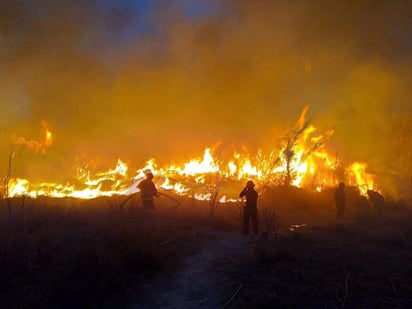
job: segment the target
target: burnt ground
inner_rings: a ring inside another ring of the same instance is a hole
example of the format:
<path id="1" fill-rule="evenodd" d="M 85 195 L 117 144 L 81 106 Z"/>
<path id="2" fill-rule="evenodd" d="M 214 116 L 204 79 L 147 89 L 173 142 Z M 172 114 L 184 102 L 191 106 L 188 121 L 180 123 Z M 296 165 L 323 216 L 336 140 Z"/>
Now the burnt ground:
<path id="1" fill-rule="evenodd" d="M 277 234 L 277 239 L 270 237 L 265 240 L 250 236 L 242 236 L 237 233 L 212 229 L 199 229 L 199 235 L 203 239 L 194 252 L 174 267 L 172 271 L 163 273 L 154 279 L 145 282 L 143 295 L 134 308 L 305 308 L 408 308 L 412 303 L 412 227 L 410 213 L 401 211 L 392 217 L 383 219 L 371 218 L 361 218 L 339 222 L 333 222 L 307 225 L 294 230 L 285 229 Z"/>

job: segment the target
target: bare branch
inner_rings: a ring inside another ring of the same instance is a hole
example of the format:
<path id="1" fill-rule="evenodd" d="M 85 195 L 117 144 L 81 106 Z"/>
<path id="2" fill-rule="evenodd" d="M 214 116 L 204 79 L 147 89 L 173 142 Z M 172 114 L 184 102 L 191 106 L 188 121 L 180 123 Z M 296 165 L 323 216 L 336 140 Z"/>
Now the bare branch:
<path id="1" fill-rule="evenodd" d="M 228 308 L 235 298 L 239 293 L 242 287 L 243 287 L 243 283 L 242 282 L 231 297 L 224 305 L 223 307 L 222 305 L 222 309 L 224 309 Z"/>

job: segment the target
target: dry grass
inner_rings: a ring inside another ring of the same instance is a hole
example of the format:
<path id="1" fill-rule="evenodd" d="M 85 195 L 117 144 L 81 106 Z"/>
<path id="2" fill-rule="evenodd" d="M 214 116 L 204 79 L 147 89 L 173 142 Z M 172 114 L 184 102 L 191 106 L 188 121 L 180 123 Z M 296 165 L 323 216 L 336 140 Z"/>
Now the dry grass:
<path id="1" fill-rule="evenodd" d="M 203 239 L 198 227 L 205 227 L 225 231 L 238 232 L 240 227 L 240 204 L 221 204 L 211 220 L 207 203 L 179 197 L 179 205 L 167 198 L 159 198 L 155 212 L 144 211 L 136 205 L 137 201 L 132 199 L 123 205 L 124 196 L 89 200 L 39 198 L 35 200 L 26 199 L 22 208 L 22 199 L 12 199 L 13 220 L 9 220 L 6 203 L 1 200 L 0 217 L 0 302 L 3 307 L 126 307 L 141 297 L 142 285 L 161 273 L 172 272 L 177 264 L 200 247 Z M 358 209 L 359 197 L 355 194 L 350 195 L 346 220 L 337 223 L 330 192 L 314 193 L 294 188 L 276 188 L 266 192 L 259 199 L 261 222 L 267 221 L 261 228 L 276 229 L 276 237 L 269 236 L 266 241 L 257 241 L 255 249 L 216 268 L 225 270 L 226 283 L 217 282 L 222 295 L 215 296 L 227 300 L 241 284 L 241 288 L 230 308 L 320 308 L 405 308 L 411 304 L 412 280 L 408 274 L 412 273 L 412 216 L 410 210 L 395 204 L 389 206 L 383 219 L 376 218 L 369 209 Z M 293 231 L 288 230 L 289 224 L 307 224 Z"/>
<path id="2" fill-rule="evenodd" d="M 227 287 L 227 292 L 240 283 L 244 285 L 235 306 L 237 308 L 407 308 L 412 304 L 412 280 L 409 275 L 412 271 L 412 236 L 410 232 L 412 227 L 412 213 L 406 210 L 390 210 L 388 216 L 378 221 L 370 219 L 362 222 L 350 220 L 340 223 L 332 222 L 321 225 L 309 225 L 300 229 L 298 233 L 285 234 L 282 239 L 257 243 L 254 251 L 230 266 L 235 274 L 232 284 Z"/>
<path id="3" fill-rule="evenodd" d="M 194 242 L 199 243 L 199 236 L 193 228 L 193 222 L 201 222 L 199 213 L 199 219 L 182 221 L 182 216 L 161 203 L 155 214 L 145 211 L 130 204 L 121 209 L 112 206 L 119 205 L 120 198 L 113 197 L 109 204 L 105 198 L 88 201 L 42 198 L 38 200 L 25 200 L 24 212 L 20 210 L 23 199 L 12 199 L 14 210 L 13 220 L 9 220 L 6 207 L 2 207 L 0 234 L 0 271 L 2 278 L 0 285 L 0 303 L 5 307 L 76 307 L 80 306 L 97 307 L 127 304 L 137 297 L 142 283 L 147 279 L 159 272 L 168 270 L 183 257 L 193 251 Z"/>

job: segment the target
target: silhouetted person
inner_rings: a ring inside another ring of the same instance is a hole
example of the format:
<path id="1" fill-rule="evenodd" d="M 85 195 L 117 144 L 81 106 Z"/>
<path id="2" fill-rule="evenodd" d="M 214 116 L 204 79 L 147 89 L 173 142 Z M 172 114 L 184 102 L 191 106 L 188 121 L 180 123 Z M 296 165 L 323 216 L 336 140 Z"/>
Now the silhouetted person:
<path id="1" fill-rule="evenodd" d="M 141 193 L 141 197 L 143 206 L 143 208 L 148 209 L 154 209 L 155 207 L 153 200 L 154 196 L 158 197 L 159 196 L 156 188 L 152 180 L 154 176 L 153 175 L 150 171 L 145 171 L 146 179 L 142 180 L 137 186 Z"/>
<path id="2" fill-rule="evenodd" d="M 385 207 L 385 200 L 383 196 L 380 193 L 373 190 L 368 190 L 367 193 L 368 197 L 374 208 L 375 213 L 377 217 L 381 217 L 382 215 L 383 208 Z"/>
<path id="3" fill-rule="evenodd" d="M 249 223 L 251 220 L 252 227 L 254 234 L 258 234 L 257 211 L 257 203 L 258 193 L 254 189 L 255 184 L 251 181 L 247 181 L 246 186 L 240 193 L 239 197 L 246 197 L 246 204 L 243 210 L 243 219 L 242 234 L 248 234 L 249 230 Z"/>
<path id="4" fill-rule="evenodd" d="M 343 183 L 339 183 L 338 187 L 335 189 L 334 193 L 334 197 L 336 209 L 336 217 L 339 221 L 340 220 L 344 218 L 345 206 L 346 202 L 345 189 L 345 184 Z"/>

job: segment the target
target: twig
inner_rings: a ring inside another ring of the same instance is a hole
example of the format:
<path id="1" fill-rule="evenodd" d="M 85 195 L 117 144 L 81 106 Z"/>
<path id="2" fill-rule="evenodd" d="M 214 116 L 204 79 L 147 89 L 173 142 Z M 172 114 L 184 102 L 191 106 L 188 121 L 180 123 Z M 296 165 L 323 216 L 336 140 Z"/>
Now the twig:
<path id="1" fill-rule="evenodd" d="M 11 202 L 9 194 L 9 186 L 11 177 L 12 169 L 12 163 L 14 156 L 14 147 L 12 147 L 12 149 L 9 155 L 8 162 L 8 167 L 7 174 L 4 180 L 4 195 L 6 199 L 6 203 L 8 207 L 8 211 L 9 219 L 10 223 L 12 220 L 12 211 Z"/>
<path id="2" fill-rule="evenodd" d="M 22 220 L 24 216 L 24 210 L 26 197 L 27 196 L 23 195 L 21 205 L 19 211 L 20 212 L 19 215 L 19 220 Z"/>
<path id="3" fill-rule="evenodd" d="M 231 297 L 225 304 L 222 308 L 223 309 L 225 309 L 229 307 L 232 302 L 238 294 L 243 286 L 243 283 L 241 283 L 237 289 Z"/>
<path id="4" fill-rule="evenodd" d="M 9 222 L 12 222 L 13 217 L 12 208 L 12 204 L 11 199 L 10 197 L 6 197 L 5 200 L 6 204 L 8 208 L 8 214 Z"/>
<path id="5" fill-rule="evenodd" d="M 344 295 L 341 307 L 343 309 L 345 306 L 348 296 L 349 287 L 348 282 L 350 276 L 350 272 L 349 271 L 346 275 L 345 280 L 345 295 Z"/>
<path id="6" fill-rule="evenodd" d="M 390 277 L 388 278 L 391 284 L 393 290 L 396 296 L 399 297 L 399 293 L 396 288 L 392 279 Z"/>
<path id="7" fill-rule="evenodd" d="M 174 242 L 176 239 L 169 239 L 171 240 L 167 240 L 160 243 L 162 244 L 159 245 L 163 246 L 170 243 Z"/>

